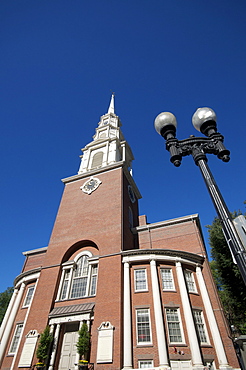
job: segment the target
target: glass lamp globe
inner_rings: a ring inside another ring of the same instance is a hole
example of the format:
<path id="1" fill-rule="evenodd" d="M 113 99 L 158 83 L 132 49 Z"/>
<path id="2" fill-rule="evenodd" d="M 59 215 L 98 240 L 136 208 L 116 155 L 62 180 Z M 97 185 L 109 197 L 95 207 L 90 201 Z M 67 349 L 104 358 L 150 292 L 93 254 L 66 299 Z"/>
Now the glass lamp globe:
<path id="1" fill-rule="evenodd" d="M 156 128 L 157 133 L 161 134 L 162 129 L 167 126 L 173 126 L 176 130 L 177 124 L 176 118 L 172 113 L 168 112 L 161 112 L 156 118 L 154 122 L 155 130 Z"/>
<path id="2" fill-rule="evenodd" d="M 196 130 L 201 131 L 201 128 L 204 123 L 208 121 L 214 121 L 216 124 L 216 115 L 214 111 L 210 108 L 206 107 L 202 107 L 204 108 L 198 108 L 194 114 L 193 113 L 192 121 L 193 125 Z"/>

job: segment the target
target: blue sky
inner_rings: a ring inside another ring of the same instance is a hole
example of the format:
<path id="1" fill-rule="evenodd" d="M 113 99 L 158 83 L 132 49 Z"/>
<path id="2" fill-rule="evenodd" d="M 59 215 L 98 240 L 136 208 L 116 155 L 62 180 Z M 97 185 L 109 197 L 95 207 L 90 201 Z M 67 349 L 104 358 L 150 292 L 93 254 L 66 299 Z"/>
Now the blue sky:
<path id="1" fill-rule="evenodd" d="M 209 155 L 209 165 L 230 210 L 245 210 L 245 149 L 246 127 L 245 107 L 246 91 L 246 42 L 245 1 L 211 0 L 90 0 L 1 0 L 0 5 L 0 122 L 1 126 L 0 145 L 1 187 L 0 196 L 0 233 L 2 264 L 0 279 L 0 292 L 12 285 L 15 277 L 20 273 L 24 260 L 23 251 L 47 246 L 63 189 L 60 179 L 78 173 L 80 149 L 91 141 L 100 116 L 106 113 L 112 90 L 116 93 L 115 99 L 116 111 L 123 123 L 122 130 L 134 154 L 133 175 L 143 197 L 140 203 L 140 214 L 147 214 L 149 223 L 191 214 L 199 213 L 206 241 L 207 237 L 206 225 L 212 222 L 215 212 L 199 171 L 191 157 L 184 158 L 181 167 L 175 168 L 169 161 L 169 153 L 165 150 L 164 141 L 153 129 L 154 118 L 162 111 L 170 111 L 176 115 L 178 123 L 177 138 L 184 139 L 197 133 L 191 123 L 191 118 L 197 107 L 211 106 L 217 114 L 219 131 L 225 136 L 225 145 L 231 152 L 231 161 L 227 163 L 220 162 L 215 156 Z"/>

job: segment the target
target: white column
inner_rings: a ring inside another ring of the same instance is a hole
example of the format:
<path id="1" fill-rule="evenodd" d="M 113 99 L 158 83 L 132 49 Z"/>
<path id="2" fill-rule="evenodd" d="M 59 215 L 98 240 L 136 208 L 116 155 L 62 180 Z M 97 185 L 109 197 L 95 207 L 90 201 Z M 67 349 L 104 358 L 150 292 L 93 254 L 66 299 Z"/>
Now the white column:
<path id="1" fill-rule="evenodd" d="M 132 363 L 132 341 L 131 330 L 132 326 L 131 321 L 131 309 L 130 288 L 130 267 L 128 262 L 124 262 L 124 314 L 123 318 L 124 322 L 124 333 L 123 362 L 123 369 L 131 369 L 133 368 Z"/>
<path id="2" fill-rule="evenodd" d="M 193 368 L 204 368 L 202 360 L 201 353 L 197 336 L 191 308 L 188 295 L 185 281 L 181 263 L 177 261 L 176 264 L 176 269 L 178 280 L 179 287 L 182 303 L 187 331 L 189 340 L 189 344 L 191 351 L 193 366 Z"/>
<path id="3" fill-rule="evenodd" d="M 65 271 L 67 270 L 63 269 L 62 272 L 61 278 L 60 279 L 60 283 L 57 294 L 57 298 L 59 301 L 60 297 L 62 288 L 64 280 Z"/>
<path id="4" fill-rule="evenodd" d="M 49 370 L 53 370 L 54 366 L 55 359 L 57 348 L 58 341 L 59 337 L 60 329 L 60 324 L 58 323 L 56 327 L 54 335 L 53 346 L 51 355 L 50 360 Z M 52 333 L 54 329 L 54 325 L 51 325 Z"/>
<path id="5" fill-rule="evenodd" d="M 51 324 L 50 327 L 50 334 L 53 334 L 53 343 L 52 350 L 50 358 L 50 361 L 49 370 L 53 368 L 54 358 L 53 359 L 54 344 L 55 343 L 54 338 L 54 324 Z"/>
<path id="6" fill-rule="evenodd" d="M 223 344 L 218 327 L 212 306 L 208 293 L 202 273 L 201 269 L 198 265 L 196 268 L 196 272 L 197 278 L 199 284 L 200 290 L 204 305 L 211 332 L 212 335 L 215 348 L 218 359 L 220 369 L 227 368 L 229 367 L 226 355 Z"/>
<path id="7" fill-rule="evenodd" d="M 0 348 L 0 365 L 1 365 L 6 348 L 9 338 L 14 321 L 15 317 L 19 307 L 20 302 L 22 298 L 25 287 L 25 283 L 22 283 L 16 299 L 14 303 L 13 308 L 9 316 L 9 318 L 5 328 L 5 330 L 3 334 L 1 343 Z"/>
<path id="8" fill-rule="evenodd" d="M 75 364 L 78 364 L 80 359 L 80 356 L 78 352 L 77 351 L 75 358 Z M 80 330 L 83 324 L 83 321 L 80 321 L 79 327 L 79 331 Z M 90 320 L 87 320 L 87 323 L 88 329 L 89 331 L 88 321 Z"/>
<path id="9" fill-rule="evenodd" d="M 6 312 L 3 320 L 1 325 L 0 332 L 0 343 L 7 323 L 9 319 L 9 316 L 11 312 L 13 306 L 18 293 L 18 289 L 14 289 L 14 291 L 13 293 L 10 301 Z"/>
<path id="10" fill-rule="evenodd" d="M 122 144 L 122 161 L 125 161 L 126 159 L 126 148 L 125 144 Z"/>
<path id="11" fill-rule="evenodd" d="M 159 286 L 157 271 L 156 266 L 156 262 L 155 260 L 151 260 L 150 264 L 151 270 L 152 292 L 153 296 L 154 308 L 155 322 L 156 328 L 157 340 L 159 359 L 159 366 L 169 366 L 168 361 L 168 356 L 167 352 L 166 339 L 165 335 L 163 318 L 161 301 L 160 297 Z"/>
<path id="12" fill-rule="evenodd" d="M 38 278 L 37 281 L 35 285 L 34 291 L 32 296 L 31 299 L 30 303 L 26 312 L 25 318 L 23 323 L 23 327 L 22 331 L 24 331 L 25 327 L 29 314 L 31 307 L 32 302 L 33 300 L 37 285 L 38 281 Z M 15 368 L 15 364 L 19 349 L 20 344 L 20 340 L 17 347 L 15 354 L 11 365 L 10 370 L 13 370 Z M 26 280 L 25 285 L 27 282 Z"/>
<path id="13" fill-rule="evenodd" d="M 86 320 L 87 326 L 88 327 L 88 331 L 90 331 L 90 327 L 91 321 L 90 320 Z M 80 326 L 83 326 L 81 324 L 80 322 Z"/>

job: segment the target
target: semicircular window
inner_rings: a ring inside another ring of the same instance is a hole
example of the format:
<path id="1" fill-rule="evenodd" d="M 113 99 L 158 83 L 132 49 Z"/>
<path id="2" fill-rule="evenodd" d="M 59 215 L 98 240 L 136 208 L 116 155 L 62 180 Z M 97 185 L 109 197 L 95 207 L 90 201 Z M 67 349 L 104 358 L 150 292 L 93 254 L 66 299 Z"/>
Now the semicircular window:
<path id="1" fill-rule="evenodd" d="M 63 280 L 60 293 L 58 299 L 63 300 L 80 298 L 88 296 L 94 296 L 96 293 L 98 265 L 94 263 L 90 263 L 87 255 L 82 255 L 77 261 L 75 266 L 68 268 L 68 265 L 65 269 L 63 275 Z"/>

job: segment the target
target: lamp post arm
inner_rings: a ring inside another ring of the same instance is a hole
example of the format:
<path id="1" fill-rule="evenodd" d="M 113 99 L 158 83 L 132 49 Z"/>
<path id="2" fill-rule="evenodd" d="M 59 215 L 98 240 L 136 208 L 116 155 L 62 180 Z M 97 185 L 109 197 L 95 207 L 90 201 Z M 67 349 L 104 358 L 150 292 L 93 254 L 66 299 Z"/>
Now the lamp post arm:
<path id="1" fill-rule="evenodd" d="M 222 228 L 229 248 L 237 264 L 245 284 L 246 286 L 246 251 L 243 246 L 235 228 L 229 211 L 216 183 L 208 166 L 206 154 L 214 154 L 224 162 L 228 162 L 230 159 L 230 151 L 226 149 L 223 143 L 225 138 L 217 132 L 215 120 L 205 121 L 200 127 L 200 116 L 196 117 L 194 126 L 208 137 L 196 137 L 192 135 L 187 139 L 179 141 L 176 137 L 176 125 L 167 125 L 170 119 L 170 113 L 166 113 L 164 112 L 157 116 L 155 123 L 158 132 L 166 141 L 166 148 L 170 154 L 170 161 L 177 167 L 181 166 L 182 157 L 192 155 L 196 164 L 200 169 L 205 182 L 222 225 Z M 197 117 L 199 125 L 197 127 Z M 209 108 L 200 108 L 206 110 Z M 163 126 L 161 130 L 161 125 Z"/>
<path id="2" fill-rule="evenodd" d="M 228 245 L 233 256 L 237 264 L 240 271 L 245 284 L 246 284 L 246 251 L 243 246 L 238 236 L 233 223 L 231 215 L 222 196 L 218 187 L 210 170 L 206 160 L 201 159 L 196 162 L 200 169 L 208 190 L 211 197 L 219 218 L 222 224 L 223 231 Z"/>
<path id="3" fill-rule="evenodd" d="M 170 160 L 176 167 L 180 166 L 183 157 L 192 154 L 196 164 L 198 165 L 198 161 L 201 159 L 206 159 L 205 153 L 217 155 L 218 158 L 225 162 L 229 162 L 230 156 L 229 158 L 230 152 L 224 146 L 223 142 L 224 138 L 220 133 L 213 133 L 209 138 L 203 137 L 198 137 L 190 136 L 190 138 L 179 141 L 175 136 L 170 135 L 166 140 L 166 148 L 170 154 Z"/>

